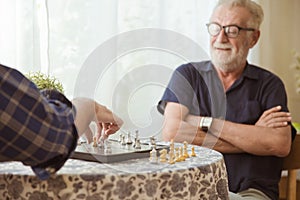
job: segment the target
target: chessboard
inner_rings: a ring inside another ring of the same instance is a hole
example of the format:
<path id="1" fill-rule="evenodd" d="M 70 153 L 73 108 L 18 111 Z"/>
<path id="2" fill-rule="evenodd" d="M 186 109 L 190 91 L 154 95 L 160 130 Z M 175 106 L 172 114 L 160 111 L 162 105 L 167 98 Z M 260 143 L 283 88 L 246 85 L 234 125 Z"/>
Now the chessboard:
<path id="1" fill-rule="evenodd" d="M 91 143 L 92 144 L 84 143 L 78 144 L 74 152 L 72 153 L 71 158 L 76 159 L 91 161 L 93 161 L 103 163 L 110 163 L 123 161 L 132 159 L 145 158 L 149 158 L 150 152 L 153 148 L 154 147 L 147 143 L 141 143 L 140 145 L 140 149 L 136 149 L 132 144 L 122 144 L 116 140 L 109 139 L 110 147 L 109 151 L 103 147 L 95 146 Z M 156 143 L 155 148 L 158 151 L 164 149 L 168 149 L 170 145 Z"/>

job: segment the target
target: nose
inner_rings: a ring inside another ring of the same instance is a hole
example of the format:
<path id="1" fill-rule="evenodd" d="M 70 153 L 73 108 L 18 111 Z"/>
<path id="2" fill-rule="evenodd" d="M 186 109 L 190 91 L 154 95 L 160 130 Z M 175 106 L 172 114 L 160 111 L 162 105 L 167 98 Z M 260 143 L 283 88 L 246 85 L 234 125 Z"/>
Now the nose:
<path id="1" fill-rule="evenodd" d="M 228 42 L 228 37 L 227 37 L 224 29 L 222 29 L 218 35 L 216 37 L 216 41 L 220 43 L 223 43 Z"/>

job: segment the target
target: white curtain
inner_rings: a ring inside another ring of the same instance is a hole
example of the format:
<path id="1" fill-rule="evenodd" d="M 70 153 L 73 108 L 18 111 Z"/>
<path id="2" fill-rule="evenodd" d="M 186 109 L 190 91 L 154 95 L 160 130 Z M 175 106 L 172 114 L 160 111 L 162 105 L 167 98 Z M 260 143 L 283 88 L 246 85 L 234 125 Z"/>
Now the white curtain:
<path id="1" fill-rule="evenodd" d="M 217 0 L 163 0 L 88 0 L 30 0 L 0 0 L 0 24 L 2 28 L 0 35 L 0 62 L 16 68 L 25 73 L 38 70 L 56 77 L 63 83 L 67 97 L 86 96 L 94 98 L 111 109 L 122 117 L 126 121 L 121 131 L 140 130 L 141 136 L 159 135 L 162 119 L 155 107 L 169 79 L 171 73 L 174 68 L 185 62 L 208 59 L 208 44 L 209 38 L 205 25 Z M 281 18 L 282 14 L 276 14 L 283 11 L 276 8 L 286 7 L 286 3 L 281 1 L 261 0 L 266 16 L 263 26 L 263 40 L 253 50 L 249 58 L 251 62 L 275 67 L 269 69 L 280 69 L 268 62 L 274 59 L 272 52 L 276 51 L 271 44 L 278 42 L 278 38 L 273 38 L 274 31 L 279 32 L 280 28 L 275 21 L 287 21 L 289 25 L 293 25 L 293 20 Z M 299 10 L 299 3 L 295 0 L 287 0 L 293 3 L 286 12 L 296 14 Z"/>

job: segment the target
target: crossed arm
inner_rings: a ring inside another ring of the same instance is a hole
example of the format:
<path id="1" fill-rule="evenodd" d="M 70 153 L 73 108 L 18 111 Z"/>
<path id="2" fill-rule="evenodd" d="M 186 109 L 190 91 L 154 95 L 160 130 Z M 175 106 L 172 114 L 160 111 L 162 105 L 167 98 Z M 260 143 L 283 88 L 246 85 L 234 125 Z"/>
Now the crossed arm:
<path id="1" fill-rule="evenodd" d="M 250 125 L 235 123 L 218 119 L 214 119 L 211 127 L 209 133 L 205 133 L 198 127 L 201 117 L 202 116 L 197 116 L 189 115 L 189 109 L 181 104 L 169 102 L 166 106 L 164 115 L 165 119 L 163 130 L 163 138 L 166 140 L 174 139 L 174 141 L 180 142 L 187 141 L 193 144 L 205 146 L 214 149 L 223 153 L 239 153 L 246 152 L 257 155 L 273 155 L 283 157 L 289 154 L 291 143 L 291 127 L 287 124 L 292 120 L 289 113 L 280 111 L 281 107 L 278 106 L 265 111 L 255 125 Z"/>

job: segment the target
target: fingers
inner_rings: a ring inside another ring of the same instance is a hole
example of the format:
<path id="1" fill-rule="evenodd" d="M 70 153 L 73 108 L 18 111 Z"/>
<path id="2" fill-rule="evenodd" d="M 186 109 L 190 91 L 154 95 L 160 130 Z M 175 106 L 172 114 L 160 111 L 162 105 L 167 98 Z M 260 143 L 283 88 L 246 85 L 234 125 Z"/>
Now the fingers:
<path id="1" fill-rule="evenodd" d="M 89 128 L 85 131 L 84 135 L 85 134 L 88 144 L 89 143 L 93 141 L 93 133 L 90 127 L 87 127 Z"/>
<path id="2" fill-rule="evenodd" d="M 255 125 L 259 126 L 270 127 L 274 128 L 287 126 L 292 119 L 291 116 L 291 114 L 287 112 L 280 112 L 281 108 L 281 106 L 277 106 L 275 107 L 274 107 L 265 111 Z"/>
<path id="3" fill-rule="evenodd" d="M 96 119 L 99 123 L 100 122 L 107 124 L 108 123 L 116 125 L 120 127 L 123 125 L 123 120 L 115 114 L 110 110 L 106 108 L 106 107 L 99 104 L 96 104 Z"/>

